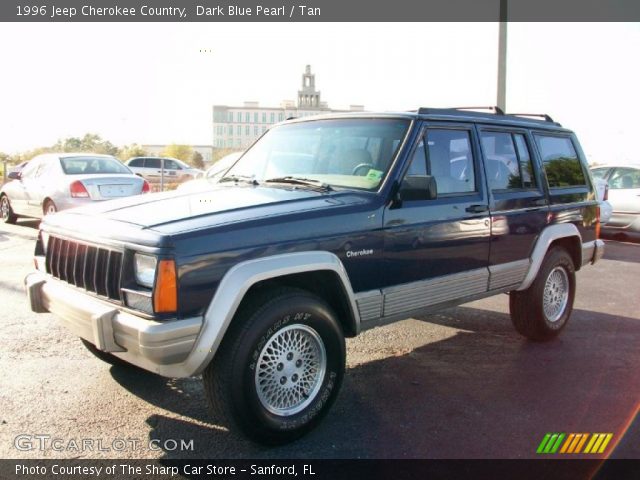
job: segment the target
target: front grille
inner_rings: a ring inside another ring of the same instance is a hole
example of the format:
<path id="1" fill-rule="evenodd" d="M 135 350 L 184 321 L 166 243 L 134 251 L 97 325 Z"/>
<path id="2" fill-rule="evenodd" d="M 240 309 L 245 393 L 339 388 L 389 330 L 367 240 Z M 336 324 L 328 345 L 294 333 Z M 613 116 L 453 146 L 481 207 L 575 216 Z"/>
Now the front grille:
<path id="1" fill-rule="evenodd" d="M 48 242 L 46 254 L 46 271 L 54 277 L 86 290 L 111 299 L 121 301 L 120 291 L 122 268 L 122 252 L 117 251 L 50 236 Z"/>

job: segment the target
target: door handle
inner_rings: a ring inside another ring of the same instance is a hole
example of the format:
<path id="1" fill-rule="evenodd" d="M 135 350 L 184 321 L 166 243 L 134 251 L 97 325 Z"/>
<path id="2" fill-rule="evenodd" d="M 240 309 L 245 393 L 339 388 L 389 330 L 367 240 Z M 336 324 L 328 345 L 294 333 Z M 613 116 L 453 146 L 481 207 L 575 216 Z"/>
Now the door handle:
<path id="1" fill-rule="evenodd" d="M 489 211 L 489 206 L 487 205 L 472 205 L 468 207 L 465 210 L 470 213 L 481 213 Z"/>
<path id="2" fill-rule="evenodd" d="M 547 206 L 547 202 L 546 198 L 541 198 L 534 201 L 533 204 L 537 206 Z"/>

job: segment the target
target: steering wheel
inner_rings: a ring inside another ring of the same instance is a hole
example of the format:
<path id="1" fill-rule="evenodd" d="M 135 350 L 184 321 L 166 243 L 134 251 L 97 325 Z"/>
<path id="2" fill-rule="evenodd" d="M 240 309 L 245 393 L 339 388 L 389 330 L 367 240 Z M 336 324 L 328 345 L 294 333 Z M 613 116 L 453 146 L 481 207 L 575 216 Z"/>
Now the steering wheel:
<path id="1" fill-rule="evenodd" d="M 358 175 L 357 173 L 360 169 L 367 168 L 367 172 L 368 174 L 368 170 L 374 167 L 372 164 L 368 163 L 359 163 L 352 171 L 352 175 Z M 367 174 L 366 173 L 364 175 L 360 175 L 360 176 L 364 176 Z"/>

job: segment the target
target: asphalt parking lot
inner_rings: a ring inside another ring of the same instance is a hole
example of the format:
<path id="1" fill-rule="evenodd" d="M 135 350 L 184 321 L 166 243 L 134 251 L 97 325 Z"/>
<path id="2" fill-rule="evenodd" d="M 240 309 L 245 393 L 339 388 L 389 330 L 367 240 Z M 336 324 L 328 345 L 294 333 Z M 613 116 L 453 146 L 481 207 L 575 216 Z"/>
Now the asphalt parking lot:
<path id="1" fill-rule="evenodd" d="M 2 311 L 0 353 L 0 457 L 21 458 L 117 458 L 517 458 L 535 458 L 538 445 L 547 432 L 590 432 L 613 433 L 612 442 L 603 455 L 615 458 L 640 458 L 640 292 L 640 244 L 609 241 L 604 261 L 578 272 L 578 291 L 572 320 L 561 337 L 547 344 L 530 344 L 514 332 L 509 319 L 506 294 L 430 315 L 371 330 L 348 342 L 348 368 L 342 391 L 332 411 L 318 429 L 296 443 L 276 448 L 260 447 L 211 422 L 199 379 L 167 379 L 132 368 L 112 367 L 97 360 L 49 314 L 35 315 L 28 309 L 21 281 L 32 267 L 32 254 L 37 222 L 21 222 L 17 225 L 0 225 L 0 295 Z M 90 442 L 78 451 L 73 445 L 86 440 Z"/>

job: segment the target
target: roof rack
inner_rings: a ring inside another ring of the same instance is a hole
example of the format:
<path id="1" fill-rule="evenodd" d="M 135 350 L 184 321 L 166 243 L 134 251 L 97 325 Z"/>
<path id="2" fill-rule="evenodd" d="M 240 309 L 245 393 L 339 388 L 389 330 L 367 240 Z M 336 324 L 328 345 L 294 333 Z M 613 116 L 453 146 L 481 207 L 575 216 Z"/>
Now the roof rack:
<path id="1" fill-rule="evenodd" d="M 547 122 L 551 122 L 555 123 L 553 119 L 547 114 L 524 113 L 523 113 L 509 113 L 509 115 L 527 117 L 531 117 L 542 118 Z"/>
<path id="2" fill-rule="evenodd" d="M 454 111 L 463 110 L 488 110 L 497 115 L 504 115 L 503 111 L 500 107 L 496 106 L 473 106 L 471 107 L 463 107 L 441 108 L 434 108 L 422 107 L 418 109 L 418 113 L 421 114 L 435 113 L 444 111 L 449 110 L 449 111 L 454 110 Z"/>

